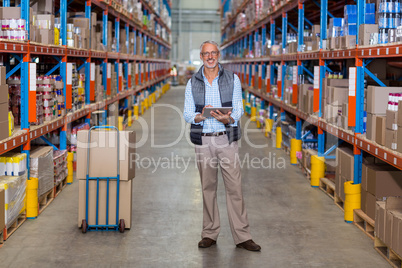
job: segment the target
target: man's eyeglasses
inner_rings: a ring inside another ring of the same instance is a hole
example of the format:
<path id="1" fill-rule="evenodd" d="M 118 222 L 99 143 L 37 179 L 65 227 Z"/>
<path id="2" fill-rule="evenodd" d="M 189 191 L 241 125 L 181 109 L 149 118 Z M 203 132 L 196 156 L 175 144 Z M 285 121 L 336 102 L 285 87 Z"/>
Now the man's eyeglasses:
<path id="1" fill-rule="evenodd" d="M 219 51 L 214 51 L 210 52 L 204 52 L 200 54 L 204 57 L 209 57 L 211 55 L 215 57 L 219 54 Z"/>

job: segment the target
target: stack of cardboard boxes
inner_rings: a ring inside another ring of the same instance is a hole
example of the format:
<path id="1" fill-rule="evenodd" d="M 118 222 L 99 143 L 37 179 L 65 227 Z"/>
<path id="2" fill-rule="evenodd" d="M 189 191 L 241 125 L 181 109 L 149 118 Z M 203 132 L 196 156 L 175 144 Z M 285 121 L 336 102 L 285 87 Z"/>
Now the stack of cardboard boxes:
<path id="1" fill-rule="evenodd" d="M 54 188 L 54 174 L 53 151 L 53 147 L 49 146 L 40 146 L 42 147 L 33 148 L 30 152 L 30 177 L 37 178 L 39 186 L 38 187 L 38 195 L 39 197 L 43 195 Z"/>
<path id="2" fill-rule="evenodd" d="M 373 158 L 365 158 L 365 161 L 362 166 L 361 197 L 361 208 L 370 218 L 375 219 L 375 209 L 377 201 L 381 201 L 391 196 L 402 196 L 402 171 L 398 170 L 391 166 L 384 163 L 376 163 L 380 161 Z"/>
<path id="3" fill-rule="evenodd" d="M 117 161 L 118 157 L 117 152 L 117 136 L 115 131 L 91 131 L 91 144 L 99 145 L 90 148 L 89 163 L 87 163 L 87 155 L 88 153 L 86 145 L 88 141 L 89 130 L 78 131 L 77 166 L 77 179 L 79 179 L 79 206 L 78 227 L 81 227 L 83 219 L 85 219 L 86 209 L 86 178 L 87 164 L 89 164 L 89 176 L 94 177 L 115 177 L 117 174 Z M 135 132 L 129 131 L 119 131 L 119 137 L 120 147 L 119 156 L 120 189 L 119 196 L 119 219 L 124 219 L 126 228 L 131 228 L 132 198 L 132 181 L 135 176 L 135 165 L 133 161 L 136 161 L 135 146 Z M 95 224 L 96 212 L 97 205 L 96 203 L 97 181 L 89 181 L 88 214 L 88 224 L 91 225 Z M 99 224 L 106 224 L 106 193 L 107 183 L 105 179 L 99 182 Z M 114 224 L 116 221 L 116 181 L 112 179 L 109 183 L 109 224 Z"/>
<path id="4" fill-rule="evenodd" d="M 402 245 L 401 241 L 402 233 L 402 197 L 390 197 L 385 201 L 378 201 L 376 205 L 375 226 L 375 236 L 379 238 L 386 246 L 398 255 L 402 257 Z"/>
<path id="5" fill-rule="evenodd" d="M 6 83 L 6 67 L 1 66 L 0 69 L 0 140 L 2 140 L 8 137 L 9 137 L 9 101 L 8 86 Z"/>
<path id="6" fill-rule="evenodd" d="M 368 86 L 367 91 L 367 128 L 366 137 L 370 140 L 375 141 L 382 146 L 386 146 L 386 132 L 390 135 L 395 135 L 396 131 L 392 129 L 396 127 L 392 125 L 396 122 L 396 113 L 390 111 L 387 113 L 388 105 L 388 99 L 390 93 L 398 93 L 402 92 L 402 88 L 398 87 L 390 87 Z M 388 114 L 388 122 L 390 128 L 386 131 L 387 119 L 387 114 Z M 392 142 L 387 144 L 392 149 Z"/>
<path id="7" fill-rule="evenodd" d="M 297 105 L 298 109 L 304 112 L 309 114 L 313 114 L 314 113 L 313 108 L 313 102 L 314 86 L 311 84 L 300 84 L 302 85 L 298 85 L 298 101 Z"/>
<path id="8" fill-rule="evenodd" d="M 335 193 L 343 202 L 345 199 L 344 186 L 344 182 L 353 180 L 354 172 L 354 157 L 353 150 L 347 147 L 338 147 L 336 151 L 336 159 L 338 163 L 336 167 L 335 174 Z"/>
<path id="9" fill-rule="evenodd" d="M 323 81 L 323 106 L 323 115 L 326 121 L 339 127 L 346 129 L 348 128 L 347 122 L 348 102 L 348 93 L 349 79 L 332 79 L 324 78 Z"/>

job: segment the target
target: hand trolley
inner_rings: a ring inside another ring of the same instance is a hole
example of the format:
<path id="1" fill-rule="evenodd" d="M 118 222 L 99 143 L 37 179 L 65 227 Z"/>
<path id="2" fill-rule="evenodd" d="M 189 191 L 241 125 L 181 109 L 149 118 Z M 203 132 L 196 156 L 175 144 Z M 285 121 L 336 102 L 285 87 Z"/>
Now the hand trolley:
<path id="1" fill-rule="evenodd" d="M 116 130 L 117 134 L 117 175 L 114 177 L 89 177 L 90 153 L 89 145 L 87 149 L 87 156 L 86 179 L 86 218 L 82 220 L 82 232 L 85 233 L 88 231 L 93 230 L 99 231 L 100 230 L 112 230 L 116 231 L 119 230 L 122 234 L 125 230 L 125 224 L 124 219 L 119 219 L 119 199 L 120 177 L 120 163 L 119 159 L 120 147 L 119 131 L 116 127 L 112 126 L 94 126 L 89 129 L 88 135 L 88 145 L 91 143 L 91 131 L 95 129 L 105 129 Z M 96 225 L 88 225 L 88 210 L 89 188 L 89 180 L 96 180 L 97 184 L 96 192 Z M 106 223 L 103 225 L 99 224 L 99 187 L 99 181 L 107 181 L 106 200 Z M 116 220 L 115 224 L 109 224 L 109 184 L 110 180 L 116 180 L 117 185 L 116 186 Z"/>

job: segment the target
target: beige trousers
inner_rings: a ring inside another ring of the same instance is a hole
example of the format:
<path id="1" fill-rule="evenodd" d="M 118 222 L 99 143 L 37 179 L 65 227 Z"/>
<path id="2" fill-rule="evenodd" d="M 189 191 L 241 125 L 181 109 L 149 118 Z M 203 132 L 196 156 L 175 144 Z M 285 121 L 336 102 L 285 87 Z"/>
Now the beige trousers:
<path id="1" fill-rule="evenodd" d="M 217 241 L 220 229 L 220 219 L 217 202 L 218 170 L 218 166 L 220 166 L 226 191 L 226 202 L 229 221 L 232 234 L 235 244 L 241 243 L 251 239 L 247 214 L 243 198 L 241 182 L 241 175 L 240 160 L 238 156 L 238 146 L 237 142 L 232 142 L 229 146 L 227 134 L 219 136 L 202 136 L 203 145 L 196 145 L 195 150 L 198 169 L 200 174 L 203 197 L 203 223 L 202 238 L 207 237 Z"/>

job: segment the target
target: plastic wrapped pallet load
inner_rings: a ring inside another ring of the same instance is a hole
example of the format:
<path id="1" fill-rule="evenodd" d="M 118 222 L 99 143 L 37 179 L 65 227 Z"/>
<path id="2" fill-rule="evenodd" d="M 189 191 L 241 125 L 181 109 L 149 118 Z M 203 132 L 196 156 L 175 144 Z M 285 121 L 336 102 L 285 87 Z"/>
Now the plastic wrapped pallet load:
<path id="1" fill-rule="evenodd" d="M 39 147 L 31 149 L 30 160 L 30 177 L 38 178 L 39 183 L 38 192 L 38 196 L 41 196 L 50 190 L 54 187 L 54 175 L 53 152 L 53 148 L 49 146 L 43 146 Z"/>
<path id="2" fill-rule="evenodd" d="M 19 215 L 21 213 L 25 210 L 26 185 L 27 174 L 25 174 L 20 176 L 0 176 L 0 189 L 3 189 L 5 192 L 5 223 L 7 228 L 12 225 Z"/>

